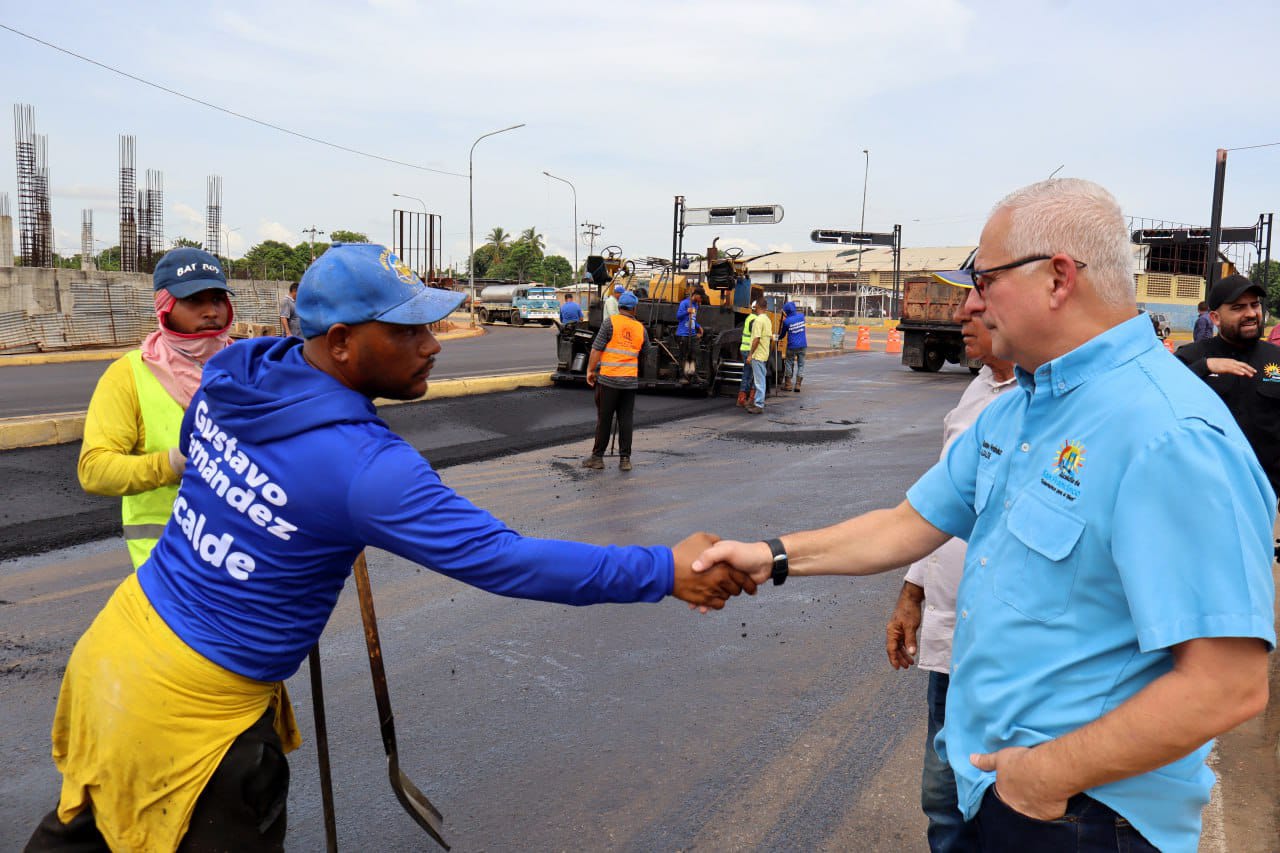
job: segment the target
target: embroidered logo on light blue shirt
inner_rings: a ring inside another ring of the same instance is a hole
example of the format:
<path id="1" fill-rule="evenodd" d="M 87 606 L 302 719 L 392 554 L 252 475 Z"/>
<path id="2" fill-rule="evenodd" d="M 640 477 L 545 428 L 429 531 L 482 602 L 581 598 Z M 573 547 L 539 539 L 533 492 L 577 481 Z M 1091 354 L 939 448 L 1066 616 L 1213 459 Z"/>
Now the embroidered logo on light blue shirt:
<path id="1" fill-rule="evenodd" d="M 1073 501 L 1080 497 L 1080 476 L 1085 464 L 1086 451 L 1083 441 L 1065 440 L 1057 453 L 1053 466 L 1043 472 L 1041 482 L 1053 492 Z"/>

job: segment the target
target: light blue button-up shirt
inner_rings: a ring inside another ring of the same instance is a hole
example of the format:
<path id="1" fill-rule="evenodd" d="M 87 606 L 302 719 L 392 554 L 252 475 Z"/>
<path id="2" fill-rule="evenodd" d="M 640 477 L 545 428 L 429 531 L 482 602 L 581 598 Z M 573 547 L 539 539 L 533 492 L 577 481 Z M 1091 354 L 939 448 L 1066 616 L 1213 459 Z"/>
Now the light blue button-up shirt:
<path id="1" fill-rule="evenodd" d="M 961 810 L 971 820 L 995 775 L 972 767 L 968 756 L 1012 746 L 1030 747 L 1070 732 L 1113 710 L 1172 667 L 1171 646 L 1200 637 L 1258 637 L 1274 647 L 1273 524 L 1277 498 L 1233 418 L 1215 394 L 1161 347 L 1141 314 L 1029 374 L 1017 370 L 1020 388 L 993 402 L 941 460 L 908 491 L 908 501 L 931 525 L 970 542 L 958 602 L 946 723 L 935 744 L 955 772 Z M 1162 851 L 1195 851 L 1214 776 L 1204 763 L 1211 744 L 1158 770 L 1086 791 L 1117 811 Z"/>

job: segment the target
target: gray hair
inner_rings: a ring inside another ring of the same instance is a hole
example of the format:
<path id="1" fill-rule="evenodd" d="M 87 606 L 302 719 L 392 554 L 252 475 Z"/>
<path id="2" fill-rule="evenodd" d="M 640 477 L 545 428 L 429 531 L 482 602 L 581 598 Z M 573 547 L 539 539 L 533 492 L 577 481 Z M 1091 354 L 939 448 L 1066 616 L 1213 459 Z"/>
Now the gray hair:
<path id="1" fill-rule="evenodd" d="M 1086 264 L 1095 291 L 1105 302 L 1118 306 L 1133 305 L 1135 300 L 1135 262 L 1126 221 L 1115 198 L 1100 185 L 1082 179 L 1065 178 L 1044 180 L 1015 191 L 996 204 L 992 215 L 1006 209 L 1011 214 L 1006 249 L 1015 257 L 1062 252 Z"/>

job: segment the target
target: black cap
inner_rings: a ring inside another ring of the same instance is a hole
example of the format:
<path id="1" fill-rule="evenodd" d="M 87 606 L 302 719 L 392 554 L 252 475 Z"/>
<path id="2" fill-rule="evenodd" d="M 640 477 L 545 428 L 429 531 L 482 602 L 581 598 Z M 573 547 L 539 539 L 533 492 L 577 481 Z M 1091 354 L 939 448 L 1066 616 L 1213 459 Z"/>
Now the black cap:
<path id="1" fill-rule="evenodd" d="M 1208 304 L 1210 310 L 1216 310 L 1223 304 L 1233 302 L 1245 293 L 1251 290 L 1255 291 L 1262 297 L 1267 296 L 1261 285 L 1255 284 L 1243 275 L 1235 274 L 1222 279 L 1214 284 L 1209 293 Z"/>

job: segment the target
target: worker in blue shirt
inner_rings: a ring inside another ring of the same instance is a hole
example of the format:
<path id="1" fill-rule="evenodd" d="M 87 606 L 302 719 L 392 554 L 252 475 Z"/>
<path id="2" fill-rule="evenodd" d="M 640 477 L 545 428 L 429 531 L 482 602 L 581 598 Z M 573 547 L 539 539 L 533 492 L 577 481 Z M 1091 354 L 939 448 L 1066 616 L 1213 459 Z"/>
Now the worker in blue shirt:
<path id="1" fill-rule="evenodd" d="M 575 300 L 572 293 L 565 294 L 565 301 L 559 310 L 561 326 L 570 326 L 578 323 L 583 320 L 583 313 L 581 308 Z"/>
<path id="2" fill-rule="evenodd" d="M 717 608 L 752 581 L 725 568 L 711 578 L 692 572 L 691 561 L 714 538 L 697 533 L 673 548 L 593 545 L 524 537 L 444 484 L 423 455 L 380 420 L 372 400 L 421 398 L 440 347 L 429 326 L 455 310 L 464 294 L 428 288 L 386 248 L 370 244 L 334 244 L 303 276 L 296 305 L 304 338 L 260 338 L 227 349 L 209 361 L 180 428 L 180 445 L 188 461 L 171 516 L 147 562 L 124 581 L 77 644 L 65 671 L 53 724 L 54 759 L 62 778 L 60 806 L 40 823 L 28 849 L 282 849 L 289 778 L 283 755 L 300 742 L 290 706 L 280 701 L 282 681 L 292 676 L 324 630 L 358 554 L 366 547 L 378 547 L 495 594 L 575 605 L 658 601 L 672 594 L 702 608 Z"/>
<path id="3" fill-rule="evenodd" d="M 1015 362 L 1018 387 L 995 400 L 894 509 L 874 511 L 831 527 L 756 543 L 718 542 L 700 557 L 694 568 L 730 563 L 757 578 L 882 572 L 919 560 L 953 536 L 969 542 L 958 596 L 947 713 L 934 747 L 955 773 L 959 807 L 976 826 L 983 851 L 1195 851 L 1215 775 L 1205 764 L 1213 738 L 1260 713 L 1267 703 L 1268 654 L 1275 644 L 1272 528 L 1276 496 L 1234 419 L 1216 395 L 1165 351 L 1135 307 L 1132 251 L 1125 218 L 1109 192 L 1087 181 L 1060 178 L 1031 185 L 1001 200 L 981 236 L 965 307 L 990 329 L 994 355 Z"/>
<path id="4" fill-rule="evenodd" d="M 697 313 L 703 299 L 703 291 L 696 287 L 687 297 L 680 302 L 677 311 L 677 328 L 676 332 L 678 351 L 682 366 L 682 383 L 686 383 L 697 373 L 696 356 L 697 339 L 703 335 L 703 329 L 697 320 Z"/>
<path id="5" fill-rule="evenodd" d="M 783 314 L 778 334 L 778 341 L 786 340 L 785 375 L 782 390 L 791 390 L 798 393 L 804 377 L 807 348 L 807 338 L 805 328 L 805 317 L 793 300 L 783 304 Z"/>

